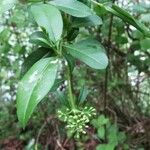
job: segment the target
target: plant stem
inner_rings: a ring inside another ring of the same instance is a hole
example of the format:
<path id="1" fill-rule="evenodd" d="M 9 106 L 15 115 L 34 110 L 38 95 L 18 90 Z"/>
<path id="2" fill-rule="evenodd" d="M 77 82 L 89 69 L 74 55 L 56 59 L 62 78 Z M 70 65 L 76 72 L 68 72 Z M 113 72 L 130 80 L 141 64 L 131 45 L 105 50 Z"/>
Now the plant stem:
<path id="1" fill-rule="evenodd" d="M 71 72 L 69 66 L 67 66 L 67 73 L 68 87 L 68 100 L 70 105 L 72 109 L 76 109 L 75 101 L 72 90 L 71 75 L 72 77 Z"/>
<path id="2" fill-rule="evenodd" d="M 92 0 L 90 1 L 101 7 L 104 7 L 103 4 L 100 3 L 94 0 Z"/>
<path id="3" fill-rule="evenodd" d="M 108 87 L 109 73 L 110 69 L 109 71 L 110 67 L 110 65 L 109 63 L 106 69 L 105 78 L 104 93 L 104 103 L 105 117 L 106 115 L 106 111 L 108 103 L 108 96 L 107 98 L 108 94 Z M 109 29 L 108 38 L 107 45 L 108 43 L 107 50 L 107 54 L 109 60 L 110 58 L 110 52 L 111 46 L 110 48 L 111 43 L 110 45 L 112 36 L 113 18 L 113 14 L 111 14 L 110 18 Z M 105 125 L 105 141 L 107 141 L 107 130 Z M 111 2 L 113 3 L 116 1 L 114 0 Z"/>

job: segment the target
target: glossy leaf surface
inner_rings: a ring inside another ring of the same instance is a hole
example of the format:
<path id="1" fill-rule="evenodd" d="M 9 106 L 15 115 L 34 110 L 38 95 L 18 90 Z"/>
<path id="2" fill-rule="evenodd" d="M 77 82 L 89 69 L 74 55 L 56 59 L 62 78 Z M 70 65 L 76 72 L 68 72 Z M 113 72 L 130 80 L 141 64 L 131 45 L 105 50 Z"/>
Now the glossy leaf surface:
<path id="1" fill-rule="evenodd" d="M 28 121 L 37 105 L 46 95 L 50 90 L 54 83 L 56 77 L 58 65 L 58 59 L 54 58 L 44 58 L 46 59 L 42 59 L 33 65 L 31 68 L 25 75 L 20 82 L 18 86 L 17 97 L 17 112 L 18 118 L 22 126 L 23 126 L 24 128 Z"/>
<path id="2" fill-rule="evenodd" d="M 51 41 L 55 42 L 59 40 L 60 40 L 62 34 L 63 28 L 63 23 L 61 14 L 58 9 L 51 5 L 47 4 L 35 4 L 37 5 L 32 5 L 31 8 L 31 12 L 35 20 L 39 26 L 44 28 L 47 32 L 49 34 L 49 38 Z"/>
<path id="3" fill-rule="evenodd" d="M 88 39 L 84 40 L 80 42 L 73 44 L 65 46 L 68 52 L 69 53 L 74 57 L 80 60 L 89 66 L 95 69 L 105 69 L 107 67 L 108 63 L 108 59 L 105 53 L 105 51 L 103 47 L 98 41 L 91 39 Z"/>
<path id="4" fill-rule="evenodd" d="M 93 14 L 89 7 L 88 7 L 84 4 L 76 0 L 56 0 L 52 1 L 49 3 L 55 6 L 66 13 L 67 13 L 73 16 L 78 17 L 85 17 L 89 16 Z"/>

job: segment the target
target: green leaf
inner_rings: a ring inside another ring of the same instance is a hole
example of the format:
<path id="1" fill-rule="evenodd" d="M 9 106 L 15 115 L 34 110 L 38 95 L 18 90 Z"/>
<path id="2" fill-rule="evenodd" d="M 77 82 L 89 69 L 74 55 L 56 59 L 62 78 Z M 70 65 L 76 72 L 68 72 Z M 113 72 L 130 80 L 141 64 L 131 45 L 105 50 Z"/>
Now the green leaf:
<path id="1" fill-rule="evenodd" d="M 17 4 L 15 9 L 13 9 L 13 13 L 12 13 L 10 18 L 9 19 L 10 24 L 16 24 L 14 25 L 18 28 L 22 28 L 27 26 L 27 22 L 25 21 L 27 21 L 27 17 L 26 13 L 27 9 L 22 5 L 20 5 L 18 6 Z"/>
<path id="2" fill-rule="evenodd" d="M 150 37 L 150 33 L 149 29 L 137 20 L 125 10 L 114 4 L 112 4 L 112 7 L 107 6 L 109 5 L 104 5 L 100 3 L 93 1 L 96 5 L 100 7 L 100 9 L 103 9 L 120 18 L 124 21 L 128 23 L 136 28 L 144 34 L 145 36 Z"/>
<path id="3" fill-rule="evenodd" d="M 139 22 L 131 15 L 125 10 L 121 8 L 114 4 L 113 3 L 112 8 L 109 8 L 107 7 L 109 11 L 123 20 L 131 25 L 132 25 L 144 34 L 144 35 L 149 37 L 150 36 L 150 32 L 147 27 L 142 24 Z"/>
<path id="4" fill-rule="evenodd" d="M 99 144 L 96 148 L 96 150 L 114 150 L 115 146 L 112 144 Z"/>
<path id="5" fill-rule="evenodd" d="M 118 142 L 120 143 L 124 143 L 125 139 L 126 141 L 126 136 L 124 132 L 118 132 L 118 136 L 117 134 L 118 138 Z"/>
<path id="6" fill-rule="evenodd" d="M 18 1 L 16 0 L 0 0 L 0 17 L 1 15 L 2 14 L 16 5 L 14 4 Z"/>
<path id="7" fill-rule="evenodd" d="M 51 49 L 42 48 L 38 48 L 38 49 L 34 51 L 26 58 L 25 59 L 21 69 L 21 77 L 23 77 L 23 76 L 33 65 L 34 64 L 39 60 L 42 58 L 49 56 L 51 53 L 52 55 L 52 51 L 49 50 Z"/>
<path id="8" fill-rule="evenodd" d="M 87 96 L 89 92 L 90 91 L 86 88 L 88 87 L 83 86 L 81 89 L 78 100 L 80 102 L 78 103 L 83 103 L 86 99 Z"/>
<path id="9" fill-rule="evenodd" d="M 109 119 L 104 116 L 105 115 L 100 115 L 98 118 L 98 124 L 102 126 L 103 125 L 107 124 L 109 120 Z"/>
<path id="10" fill-rule="evenodd" d="M 141 40 L 140 43 L 142 49 L 145 50 L 146 50 L 150 49 L 150 38 L 148 38 Z"/>
<path id="11" fill-rule="evenodd" d="M 100 139 L 104 139 L 105 137 L 105 130 L 104 126 L 102 126 L 98 128 L 98 136 Z"/>
<path id="12" fill-rule="evenodd" d="M 54 83 L 56 77 L 58 65 L 58 59 L 51 57 L 52 58 L 48 58 L 42 59 L 33 65 L 31 68 L 25 75 L 20 82 L 18 86 L 17 97 L 17 112 L 18 118 L 22 126 L 25 127 L 34 110 L 37 105 L 46 95 L 50 90 Z"/>
<path id="13" fill-rule="evenodd" d="M 117 125 L 111 125 L 107 132 L 108 139 L 109 143 L 110 143 L 116 146 L 118 145 L 118 138 L 117 133 L 118 135 L 118 130 L 116 126 Z"/>
<path id="14" fill-rule="evenodd" d="M 89 66 L 95 69 L 105 69 L 107 67 L 108 63 L 108 59 L 104 51 L 104 47 L 97 41 L 92 39 L 87 39 L 85 40 L 84 40 L 74 44 L 68 45 L 65 46 L 68 52 L 69 53 L 74 57 L 82 61 Z"/>
<path id="15" fill-rule="evenodd" d="M 96 128 L 98 128 L 109 123 L 109 119 L 107 118 L 102 114 L 103 115 L 100 115 L 97 119 L 93 119 L 92 121 L 92 125 Z"/>
<path id="16" fill-rule="evenodd" d="M 40 31 L 36 31 L 38 32 L 33 32 L 35 33 L 31 34 L 30 38 L 30 42 L 34 44 L 39 45 L 43 47 L 47 47 L 46 48 L 50 47 L 50 43 L 49 43 L 48 39 L 44 33 Z"/>
<path id="17" fill-rule="evenodd" d="M 115 38 L 117 44 L 124 44 L 128 43 L 128 39 L 127 38 L 123 36 L 117 35 Z"/>
<path id="18" fill-rule="evenodd" d="M 67 61 L 70 71 L 73 72 L 75 65 L 75 60 L 70 54 L 64 53 L 64 55 Z"/>
<path id="19" fill-rule="evenodd" d="M 13 50 L 15 54 L 16 53 L 20 54 L 24 53 L 25 49 L 25 48 L 20 45 L 20 43 L 16 43 Z"/>
<path id="20" fill-rule="evenodd" d="M 9 52 L 11 48 L 11 46 L 7 43 L 3 43 L 0 47 L 0 55 L 1 53 L 5 53 L 5 54 Z"/>
<path id="21" fill-rule="evenodd" d="M 32 13 L 34 18 L 38 25 L 42 27 L 46 30 L 49 35 L 49 39 L 54 42 L 58 42 L 56 41 L 60 40 L 62 34 L 63 28 L 63 23 L 61 14 L 58 9 L 51 5 L 47 4 L 35 4 L 37 5 L 32 5 L 31 8 L 31 13 Z"/>
<path id="22" fill-rule="evenodd" d="M 102 25 L 102 20 L 99 16 L 95 15 L 90 15 L 90 16 L 83 18 L 75 18 L 73 22 L 73 27 L 82 27 L 93 26 Z"/>
<path id="23" fill-rule="evenodd" d="M 56 0 L 52 1 L 49 3 L 55 6 L 59 9 L 63 11 L 64 11 L 64 12 L 76 17 L 86 17 L 92 15 L 93 13 L 90 9 L 89 7 L 88 7 L 84 4 L 76 0 Z"/>
<path id="24" fill-rule="evenodd" d="M 139 39 L 138 41 L 139 43 L 139 40 L 144 38 L 143 34 L 138 30 L 133 30 L 131 34 L 133 38 L 138 39 Z"/>
<path id="25" fill-rule="evenodd" d="M 9 38 L 10 38 L 11 32 L 11 31 L 7 28 L 5 29 L 4 30 L 0 32 L 0 41 L 1 43 L 5 43 L 8 42 Z"/>

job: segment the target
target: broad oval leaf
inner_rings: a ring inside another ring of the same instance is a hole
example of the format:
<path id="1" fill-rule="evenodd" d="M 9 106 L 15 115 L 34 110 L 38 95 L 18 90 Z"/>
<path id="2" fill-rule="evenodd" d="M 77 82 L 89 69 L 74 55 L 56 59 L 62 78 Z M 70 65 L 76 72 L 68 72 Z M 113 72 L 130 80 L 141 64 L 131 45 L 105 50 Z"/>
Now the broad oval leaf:
<path id="1" fill-rule="evenodd" d="M 34 110 L 37 105 L 46 95 L 49 92 L 53 85 L 56 77 L 58 65 L 58 59 L 51 57 L 52 58 L 47 58 L 39 60 L 37 63 L 35 63 L 25 75 L 20 82 L 18 86 L 17 97 L 17 112 L 18 118 L 22 126 L 25 127 Z"/>
<path id="2" fill-rule="evenodd" d="M 76 0 L 56 0 L 52 1 L 49 3 L 55 6 L 59 9 L 63 11 L 64 11 L 64 12 L 76 17 L 85 17 L 89 16 L 93 14 L 89 7 L 88 7 L 84 4 Z"/>
<path id="3" fill-rule="evenodd" d="M 107 67 L 108 63 L 108 59 L 105 53 L 104 47 L 97 41 L 92 39 L 87 39 L 85 40 L 84 40 L 80 42 L 74 44 L 68 45 L 65 46 L 69 53 L 74 57 L 80 60 L 89 66 L 95 69 L 105 69 Z"/>
<path id="4" fill-rule="evenodd" d="M 62 34 L 63 28 L 63 23 L 61 14 L 59 10 L 53 6 L 48 4 L 36 4 L 31 6 L 31 12 L 34 18 L 38 25 L 42 27 L 46 30 L 49 35 L 49 39 L 54 42 L 58 42 L 56 41 L 60 40 Z"/>

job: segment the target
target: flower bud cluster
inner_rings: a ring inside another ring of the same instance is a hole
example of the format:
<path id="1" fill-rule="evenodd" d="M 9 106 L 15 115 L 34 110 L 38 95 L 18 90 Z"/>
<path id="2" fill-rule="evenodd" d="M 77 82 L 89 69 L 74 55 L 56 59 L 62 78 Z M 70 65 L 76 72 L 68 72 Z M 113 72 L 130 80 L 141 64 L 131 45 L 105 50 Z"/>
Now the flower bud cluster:
<path id="1" fill-rule="evenodd" d="M 66 127 L 69 132 L 69 133 L 74 134 L 76 138 L 79 138 L 81 134 L 86 134 L 86 133 L 85 129 L 88 128 L 87 124 L 89 123 L 91 118 L 96 115 L 96 109 L 92 107 L 87 107 L 87 106 L 83 108 L 80 108 L 72 110 L 68 108 L 62 109 L 63 110 L 58 110 L 58 115 L 59 119 L 67 123 Z"/>

